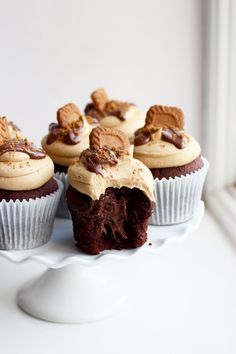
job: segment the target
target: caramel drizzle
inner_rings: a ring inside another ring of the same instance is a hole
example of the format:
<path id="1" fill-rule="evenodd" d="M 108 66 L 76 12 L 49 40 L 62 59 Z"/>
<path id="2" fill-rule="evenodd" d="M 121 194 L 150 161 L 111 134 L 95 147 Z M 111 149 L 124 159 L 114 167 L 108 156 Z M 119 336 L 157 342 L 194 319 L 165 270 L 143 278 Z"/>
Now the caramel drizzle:
<path id="1" fill-rule="evenodd" d="M 7 152 L 21 152 L 25 153 L 33 159 L 41 159 L 46 157 L 46 154 L 43 149 L 37 148 L 34 144 L 27 141 L 27 139 L 22 140 L 14 139 L 10 139 L 2 145 L 0 147 L 0 156 Z"/>
<path id="2" fill-rule="evenodd" d="M 81 116 L 78 120 L 72 123 L 71 124 L 69 129 L 65 129 L 61 127 L 60 126 L 59 124 L 55 123 L 51 123 L 49 126 L 49 133 L 47 137 L 46 143 L 49 145 L 56 141 L 57 140 L 59 140 L 68 145 L 74 145 L 80 142 L 81 140 L 81 134 L 85 125 Z"/>

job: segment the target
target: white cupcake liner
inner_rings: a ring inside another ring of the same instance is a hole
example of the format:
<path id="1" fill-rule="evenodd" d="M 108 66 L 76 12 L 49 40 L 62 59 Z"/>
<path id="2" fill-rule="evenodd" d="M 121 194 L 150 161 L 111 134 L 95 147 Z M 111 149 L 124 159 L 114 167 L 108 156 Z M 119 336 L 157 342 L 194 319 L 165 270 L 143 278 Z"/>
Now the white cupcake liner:
<path id="1" fill-rule="evenodd" d="M 67 174 L 63 172 L 62 173 L 58 172 L 57 171 L 54 175 L 55 178 L 61 181 L 64 187 L 63 191 L 62 192 L 60 200 L 56 214 L 56 216 L 62 218 L 71 219 L 71 215 L 68 208 L 66 198 L 66 191 L 69 185 L 68 180 Z"/>
<path id="2" fill-rule="evenodd" d="M 49 195 L 39 198 L 20 201 L 18 200 L 14 201 L 12 200 L 8 201 L 2 200 L 0 203 L 0 249 L 11 250 L 23 250 L 38 247 L 46 243 L 49 239 L 53 229 L 54 220 L 57 208 L 63 188 L 62 182 L 58 181 L 58 190 Z"/>
<path id="3" fill-rule="evenodd" d="M 149 225 L 167 225 L 179 223 L 186 221 L 194 215 L 200 202 L 205 178 L 208 170 L 209 164 L 206 159 L 202 158 L 205 165 L 199 170 L 184 176 L 172 178 L 168 179 L 164 178 L 160 180 L 156 179 L 154 181 L 154 193 L 156 200 L 153 212 L 149 220 Z"/>

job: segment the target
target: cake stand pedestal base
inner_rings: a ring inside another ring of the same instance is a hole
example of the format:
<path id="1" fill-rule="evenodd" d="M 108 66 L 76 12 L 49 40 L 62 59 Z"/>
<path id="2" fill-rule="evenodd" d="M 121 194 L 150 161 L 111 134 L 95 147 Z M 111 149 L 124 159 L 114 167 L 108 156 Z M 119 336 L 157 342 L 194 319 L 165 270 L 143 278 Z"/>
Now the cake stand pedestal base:
<path id="1" fill-rule="evenodd" d="M 50 268 L 41 276 L 37 279 L 32 281 L 19 291 L 17 301 L 20 308 L 32 316 L 48 321 L 60 323 L 83 323 L 97 321 L 112 315 L 116 312 L 124 301 L 126 297 L 125 291 L 117 286 L 114 279 L 107 277 L 99 266 L 83 266 L 77 263 L 58 268 Z"/>

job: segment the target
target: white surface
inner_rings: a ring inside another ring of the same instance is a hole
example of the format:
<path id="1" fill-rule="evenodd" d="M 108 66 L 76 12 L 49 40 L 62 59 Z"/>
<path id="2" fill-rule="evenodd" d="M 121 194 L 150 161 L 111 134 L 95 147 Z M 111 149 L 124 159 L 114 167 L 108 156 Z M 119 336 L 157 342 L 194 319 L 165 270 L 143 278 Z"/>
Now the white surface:
<path id="1" fill-rule="evenodd" d="M 145 253 L 159 253 L 164 245 L 172 240 L 177 240 L 182 241 L 190 232 L 198 227 L 202 218 L 204 211 L 204 205 L 202 201 L 199 205 L 198 211 L 191 220 L 181 224 L 168 226 L 163 226 L 159 227 L 149 226 L 148 231 L 148 240 L 145 245 L 134 250 L 112 251 L 105 251 L 96 256 L 89 256 L 79 252 L 75 247 L 72 232 L 72 225 L 64 220 L 59 220 L 55 221 L 54 236 L 46 245 L 34 250 L 22 251 L 0 251 L 0 255 L 20 264 L 28 260 L 33 260 L 54 268 L 49 270 L 23 287 L 18 294 L 18 304 L 24 310 L 35 317 L 53 322 L 66 323 L 82 323 L 91 322 L 103 319 L 114 314 L 119 308 L 126 298 L 126 290 L 119 285 L 119 281 L 114 277 L 107 277 L 103 272 L 100 266 L 101 260 L 105 260 L 109 261 L 111 266 L 113 261 L 127 261 L 131 259 L 133 255 Z"/>
<path id="2" fill-rule="evenodd" d="M 107 274 L 119 277 L 124 286 L 130 287 L 132 293 L 131 300 L 123 310 L 115 316 L 104 321 L 86 325 L 58 325 L 37 320 L 23 313 L 15 304 L 15 297 L 19 288 L 25 281 L 42 273 L 44 267 L 32 262 L 21 265 L 15 265 L 4 259 L 0 259 L 0 327 L 1 353 L 8 354 L 22 353 L 27 354 L 35 354 L 48 353 L 52 354 L 77 353 L 85 354 L 108 353 L 118 354 L 122 353 L 135 354 L 151 353 L 172 354 L 220 354 L 224 353 L 231 354 L 236 353 L 236 253 L 213 220 L 211 216 L 207 214 L 198 230 L 186 238 L 184 242 L 167 244 L 159 255 L 153 256 L 145 254 L 133 258 L 131 262 L 113 262 L 112 266 L 105 262 L 101 265 Z"/>
<path id="3" fill-rule="evenodd" d="M 56 109 L 69 101 L 73 101 L 83 109 L 89 98 L 90 92 L 97 87 L 104 86 L 112 98 L 128 100 L 137 103 L 145 110 L 155 103 L 181 106 L 186 114 L 186 124 L 189 131 L 198 138 L 200 137 L 201 103 L 201 39 L 202 32 L 201 11 L 201 0 L 98 0 L 60 0 L 30 0 L 9 0 L 0 2 L 0 41 L 1 45 L 0 66 L 0 115 L 6 114 L 17 122 L 26 134 L 38 143 L 47 130 L 48 124 L 56 118 Z"/>

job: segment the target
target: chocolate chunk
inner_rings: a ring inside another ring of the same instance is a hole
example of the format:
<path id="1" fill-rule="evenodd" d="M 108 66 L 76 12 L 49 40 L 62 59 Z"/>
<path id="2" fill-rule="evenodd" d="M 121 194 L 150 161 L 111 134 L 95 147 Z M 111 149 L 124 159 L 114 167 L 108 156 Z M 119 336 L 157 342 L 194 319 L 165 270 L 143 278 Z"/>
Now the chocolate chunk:
<path id="1" fill-rule="evenodd" d="M 88 116 L 92 117 L 93 118 L 99 122 L 101 119 L 105 117 L 105 116 L 104 112 L 103 112 L 96 110 L 96 109 L 93 103 L 90 103 L 86 105 L 85 110 L 85 115 Z"/>
<path id="2" fill-rule="evenodd" d="M 84 165 L 87 169 L 88 171 L 103 175 L 102 170 L 104 165 L 108 165 L 113 166 L 117 164 L 118 162 L 118 154 L 107 146 L 105 146 L 101 148 L 97 148 L 96 150 L 87 149 L 83 151 L 81 155 L 80 160 Z"/>
<path id="3" fill-rule="evenodd" d="M 179 149 L 183 149 L 186 145 L 187 141 L 187 139 L 185 135 L 183 130 L 175 130 L 171 128 L 164 128 L 162 129 L 161 138 L 162 140 L 170 143 L 174 145 Z"/>
<path id="4" fill-rule="evenodd" d="M 134 139 L 134 145 L 137 146 L 143 145 L 148 143 L 151 139 L 151 134 L 145 133 L 141 133 L 137 135 L 136 135 Z"/>
<path id="5" fill-rule="evenodd" d="M 76 131 L 71 131 L 65 136 L 64 141 L 66 143 L 69 145 L 74 145 L 80 142 L 81 140 L 80 131 L 78 130 L 74 130 Z"/>

